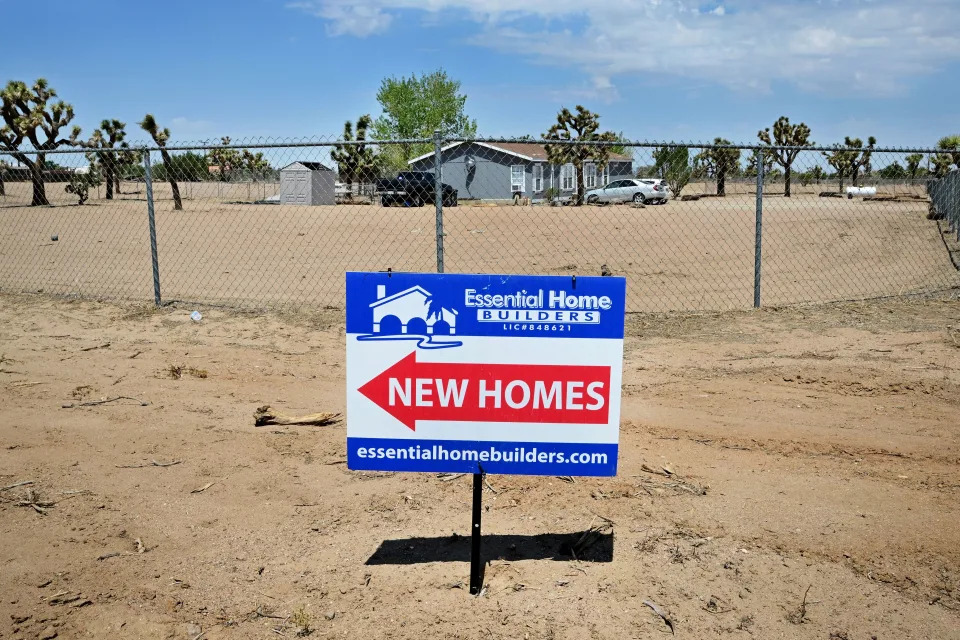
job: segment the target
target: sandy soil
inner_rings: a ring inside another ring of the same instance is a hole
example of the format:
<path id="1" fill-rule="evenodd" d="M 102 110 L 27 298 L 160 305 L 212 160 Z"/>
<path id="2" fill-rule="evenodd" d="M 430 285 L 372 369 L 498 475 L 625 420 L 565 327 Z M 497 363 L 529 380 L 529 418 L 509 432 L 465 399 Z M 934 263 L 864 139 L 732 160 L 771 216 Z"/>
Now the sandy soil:
<path id="1" fill-rule="evenodd" d="M 960 301 L 895 301 L 693 316 L 632 315 L 628 318 L 619 476 L 607 480 L 492 476 L 485 494 L 485 595 L 467 595 L 470 479 L 351 472 L 344 467 L 345 427 L 253 427 L 253 410 L 266 403 L 291 414 L 344 409 L 343 321 L 337 312 L 295 316 L 244 315 L 205 308 L 202 324 L 189 321 L 190 308 L 147 308 L 0 294 L 0 637 L 256 638 L 294 637 L 308 627 L 317 638 L 669 638 L 669 630 L 644 600 L 663 608 L 681 638 L 958 638 L 960 609 Z M 568 549 L 601 524 L 607 528 L 574 559 Z M 79 404 L 117 396 L 137 398 L 92 406 Z M 184 367 L 182 378 L 170 377 L 170 366 Z"/>
<path id="2" fill-rule="evenodd" d="M 721 310 L 751 307 L 753 302 L 755 203 L 752 193 L 640 208 L 627 207 L 463 206 L 447 209 L 444 218 L 446 271 L 563 274 L 600 274 L 602 264 L 628 278 L 630 311 Z M 435 209 L 385 208 L 373 205 L 307 207 L 226 203 L 245 196 L 245 185 L 184 185 L 185 211 L 173 212 L 166 185 L 157 185 L 157 227 L 161 294 L 165 300 L 199 301 L 252 308 L 283 306 L 342 306 L 344 270 L 435 270 Z M 960 284 L 936 222 L 926 220 L 926 202 L 874 202 L 821 198 L 799 191 L 791 200 L 774 195 L 764 200 L 762 303 L 772 305 L 857 299 L 942 290 Z M 145 200 L 127 183 L 121 200 L 97 200 L 85 205 L 30 208 L 24 183 L 13 183 L 0 201 L 0 290 L 146 301 L 154 298 Z M 53 183 L 47 187 L 51 197 L 63 190 Z"/>

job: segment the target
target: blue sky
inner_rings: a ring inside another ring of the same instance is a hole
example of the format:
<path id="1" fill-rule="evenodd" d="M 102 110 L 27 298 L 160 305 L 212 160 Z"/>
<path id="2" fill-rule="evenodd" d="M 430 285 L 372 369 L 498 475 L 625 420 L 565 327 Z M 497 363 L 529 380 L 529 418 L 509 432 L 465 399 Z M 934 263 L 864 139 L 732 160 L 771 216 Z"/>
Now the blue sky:
<path id="1" fill-rule="evenodd" d="M 752 143 L 758 130 L 782 115 L 809 123 L 816 143 L 831 144 L 848 135 L 864 138 L 876 134 L 880 145 L 932 145 L 943 135 L 960 133 L 960 0 L 619 0 L 327 0 L 167 0 L 146 13 L 127 2 L 94 0 L 80 2 L 0 0 L 5 25 L 0 50 L 0 81 L 45 77 L 75 109 L 86 136 L 103 117 L 122 119 L 132 133 L 145 112 L 153 112 L 176 140 L 255 137 L 336 137 L 346 119 L 380 111 L 375 96 L 383 76 L 429 72 L 441 66 L 463 83 L 469 115 L 477 119 L 481 135 L 540 135 L 550 126 L 559 107 L 582 104 L 601 114 L 601 125 L 635 139 L 703 141 L 719 136 Z"/>

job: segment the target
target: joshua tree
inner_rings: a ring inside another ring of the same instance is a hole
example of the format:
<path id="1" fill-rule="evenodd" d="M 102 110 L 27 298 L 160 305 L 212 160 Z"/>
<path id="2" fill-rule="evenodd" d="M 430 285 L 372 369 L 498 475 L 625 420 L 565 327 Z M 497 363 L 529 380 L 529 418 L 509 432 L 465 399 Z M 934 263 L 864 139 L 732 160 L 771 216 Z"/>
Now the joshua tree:
<path id="1" fill-rule="evenodd" d="M 119 175 L 121 167 L 130 163 L 131 158 L 134 154 L 129 150 L 128 144 L 124 141 L 126 136 L 125 123 L 115 119 L 111 120 L 105 119 L 101 122 L 100 128 L 95 129 L 89 141 L 82 145 L 93 150 L 88 156 L 103 168 L 103 178 L 106 183 L 106 200 L 112 200 L 114 195 L 114 185 L 116 184 L 119 193 Z"/>
<path id="2" fill-rule="evenodd" d="M 910 179 L 915 180 L 918 176 L 920 164 L 923 160 L 923 154 L 915 153 L 906 156 L 905 159 L 907 165 L 906 169 Z"/>
<path id="3" fill-rule="evenodd" d="M 942 152 L 932 156 L 932 160 L 934 165 L 934 173 L 939 177 L 947 174 L 950 170 L 951 164 L 960 168 L 960 135 L 952 135 L 941 138 L 938 142 L 938 147 Z"/>
<path id="4" fill-rule="evenodd" d="M 56 91 L 49 87 L 45 79 L 39 78 L 31 88 L 21 81 L 11 81 L 0 94 L 0 117 L 2 121 L 0 128 L 0 148 L 11 152 L 12 157 L 30 169 L 33 185 L 32 206 L 48 205 L 43 174 L 46 158 L 45 151 L 51 151 L 61 146 L 76 144 L 81 132 L 80 127 L 74 126 L 69 137 L 58 137 L 61 129 L 67 126 L 74 118 L 73 106 L 61 100 L 51 104 L 51 100 L 57 96 Z M 32 156 L 21 151 L 19 146 L 27 141 L 38 153 Z"/>
<path id="5" fill-rule="evenodd" d="M 338 165 L 338 172 L 340 180 L 347 184 L 348 194 L 352 194 L 352 186 L 354 182 L 362 183 L 372 177 L 376 171 L 377 157 L 373 149 L 365 144 L 368 129 L 372 124 L 372 118 L 368 113 L 359 117 L 356 123 L 356 134 L 354 138 L 352 122 L 348 121 L 344 124 L 343 142 L 355 142 L 355 144 L 336 144 L 331 152 L 331 157 Z"/>
<path id="6" fill-rule="evenodd" d="M 850 170 L 858 155 L 858 151 L 844 148 L 838 146 L 834 151 L 822 153 L 826 158 L 828 163 L 835 169 L 839 182 L 838 188 L 841 193 L 843 190 L 844 179 Z"/>
<path id="7" fill-rule="evenodd" d="M 949 155 L 953 164 L 960 168 L 960 135 L 952 135 L 941 138 L 938 142 L 938 147 L 946 152 L 945 155 Z"/>
<path id="8" fill-rule="evenodd" d="M 544 134 L 543 139 L 556 141 L 545 145 L 548 162 L 554 165 L 572 164 L 575 168 L 576 180 L 576 190 L 575 203 L 578 207 L 584 203 L 584 175 L 583 166 L 586 161 L 591 160 L 600 171 L 608 164 L 610 145 L 586 145 L 581 142 L 617 142 L 617 135 L 611 132 L 599 132 L 599 115 L 577 105 L 575 114 L 566 108 L 562 109 L 557 116 L 557 122 Z"/>
<path id="9" fill-rule="evenodd" d="M 770 127 L 758 132 L 758 138 L 767 145 L 772 145 L 795 147 L 806 146 L 812 144 L 809 138 L 810 130 L 808 126 L 802 122 L 796 125 L 791 125 L 788 117 L 782 115 L 773 125 L 772 139 Z M 791 197 L 791 166 L 801 150 L 795 149 L 771 149 L 774 159 L 784 170 L 784 197 Z"/>
<path id="10" fill-rule="evenodd" d="M 208 161 L 212 164 L 217 166 L 219 170 L 218 180 L 227 181 L 231 178 L 231 173 L 242 166 L 242 161 L 241 154 L 236 149 L 226 148 L 213 148 L 208 153 Z M 224 146 L 229 146 L 231 142 L 231 137 L 221 137 L 221 144 Z"/>
<path id="11" fill-rule="evenodd" d="M 6 162 L 0 159 L 0 196 L 6 195 L 5 190 L 5 184 L 4 182 L 5 172 L 8 166 Z"/>
<path id="12" fill-rule="evenodd" d="M 865 149 L 861 139 L 846 136 L 843 146 L 839 146 L 833 151 L 823 153 L 829 164 L 836 169 L 839 182 L 839 190 L 843 192 L 843 181 L 846 176 L 850 176 L 852 185 L 856 188 L 860 169 L 870 162 L 872 151 L 876 144 L 876 139 L 872 135 L 868 139 L 868 145 Z"/>
<path id="13" fill-rule="evenodd" d="M 160 149 L 160 151 L 165 167 L 172 167 L 170 154 L 165 147 L 170 135 L 169 128 L 159 129 L 153 114 L 146 114 L 144 120 L 138 124 L 149 134 Z M 171 186 L 174 200 L 174 210 L 183 210 L 181 197 L 176 178 L 172 170 L 167 172 L 167 178 Z"/>
<path id="14" fill-rule="evenodd" d="M 78 198 L 78 205 L 84 205 L 89 198 L 89 191 L 90 187 L 98 187 L 101 183 L 101 175 L 97 165 L 91 165 L 86 173 L 73 173 L 70 178 L 69 183 L 64 187 L 65 192 L 75 194 Z"/>
<path id="15" fill-rule="evenodd" d="M 755 177 L 757 174 L 757 163 L 758 157 L 761 158 L 762 164 L 764 168 L 764 176 L 769 176 L 772 172 L 774 161 L 773 156 L 771 151 L 767 149 L 753 149 L 747 159 L 744 171 L 744 176 Z"/>
<path id="16" fill-rule="evenodd" d="M 872 151 L 876 144 L 876 139 L 873 135 L 868 138 L 868 146 L 861 152 L 857 153 L 852 157 L 849 169 L 849 173 L 853 187 L 857 187 L 860 169 L 869 167 Z M 863 147 L 862 139 L 856 138 L 850 138 L 848 135 L 845 139 L 845 146 L 857 149 Z"/>
<path id="17" fill-rule="evenodd" d="M 725 181 L 727 176 L 735 173 L 739 167 L 740 150 L 733 148 L 718 148 L 705 148 L 696 158 L 716 180 L 717 196 L 725 197 Z M 714 139 L 713 145 L 731 145 L 730 141 L 719 137 Z"/>
<path id="18" fill-rule="evenodd" d="M 252 179 L 262 178 L 266 172 L 270 167 L 269 163 L 264 157 L 262 152 L 253 153 L 246 149 L 241 150 L 240 162 L 242 167 Z"/>

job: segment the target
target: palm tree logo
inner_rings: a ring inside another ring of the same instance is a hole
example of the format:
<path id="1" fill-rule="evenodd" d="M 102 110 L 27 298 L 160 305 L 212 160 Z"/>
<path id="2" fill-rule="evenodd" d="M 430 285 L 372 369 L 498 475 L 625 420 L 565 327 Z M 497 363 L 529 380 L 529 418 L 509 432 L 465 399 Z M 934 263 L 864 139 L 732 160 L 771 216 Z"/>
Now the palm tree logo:
<path id="1" fill-rule="evenodd" d="M 443 301 L 437 296 L 431 294 L 425 299 L 424 304 L 428 307 L 427 314 L 427 318 L 428 322 L 432 318 L 436 318 L 436 320 L 442 320 L 443 317 L 444 305 Z"/>

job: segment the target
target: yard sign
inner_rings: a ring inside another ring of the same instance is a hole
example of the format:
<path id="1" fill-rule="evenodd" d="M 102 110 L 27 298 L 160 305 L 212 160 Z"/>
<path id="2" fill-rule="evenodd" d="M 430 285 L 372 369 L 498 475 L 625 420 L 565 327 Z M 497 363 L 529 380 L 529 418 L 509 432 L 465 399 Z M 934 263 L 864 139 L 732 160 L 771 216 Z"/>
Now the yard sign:
<path id="1" fill-rule="evenodd" d="M 526 276 L 347 272 L 346 276 L 347 370 L 347 435 L 348 467 L 361 470 L 599 476 L 615 476 L 617 465 L 626 279 L 614 277 Z"/>

